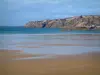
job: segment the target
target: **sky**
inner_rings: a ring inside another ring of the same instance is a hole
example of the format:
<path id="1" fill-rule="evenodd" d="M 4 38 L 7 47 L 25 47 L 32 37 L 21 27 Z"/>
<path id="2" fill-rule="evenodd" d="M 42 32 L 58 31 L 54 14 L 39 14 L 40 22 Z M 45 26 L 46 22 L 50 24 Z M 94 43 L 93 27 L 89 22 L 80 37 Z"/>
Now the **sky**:
<path id="1" fill-rule="evenodd" d="M 50 19 L 63 18 L 75 16 L 84 15 L 100 15 L 100 0 L 0 0 L 0 26 L 22 26 L 29 21 L 34 21 L 41 20 Z"/>

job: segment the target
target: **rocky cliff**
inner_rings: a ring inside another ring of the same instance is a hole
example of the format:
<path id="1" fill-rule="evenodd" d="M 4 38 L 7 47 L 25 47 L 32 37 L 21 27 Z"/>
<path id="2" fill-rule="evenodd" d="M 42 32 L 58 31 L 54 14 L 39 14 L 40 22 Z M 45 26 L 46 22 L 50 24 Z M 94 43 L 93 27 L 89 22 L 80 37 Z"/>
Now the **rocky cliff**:
<path id="1" fill-rule="evenodd" d="M 38 21 L 31 21 L 25 24 L 25 27 L 37 28 L 41 28 L 45 22 L 45 25 L 46 23 L 45 28 L 66 28 L 71 27 L 69 28 L 73 27 L 71 28 L 75 27 L 73 28 L 78 27 L 88 27 L 92 25 L 96 25 L 96 26 L 100 27 L 100 14 L 99 16 L 91 15 L 89 16 L 78 16 L 72 17 L 61 19 L 48 20 Z"/>

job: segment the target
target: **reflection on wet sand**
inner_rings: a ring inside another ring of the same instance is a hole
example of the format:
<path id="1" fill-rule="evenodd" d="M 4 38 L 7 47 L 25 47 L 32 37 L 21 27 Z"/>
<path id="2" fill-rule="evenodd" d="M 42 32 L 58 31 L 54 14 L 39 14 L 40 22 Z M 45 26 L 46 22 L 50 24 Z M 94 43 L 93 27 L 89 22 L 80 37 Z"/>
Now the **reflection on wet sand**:
<path id="1" fill-rule="evenodd" d="M 24 44 L 22 45 L 34 44 L 46 44 L 42 42 L 16 42 L 18 43 L 13 43 L 8 45 L 21 45 Z"/>
<path id="2" fill-rule="evenodd" d="M 37 46 L 15 46 L 18 48 L 41 48 L 43 47 Z"/>
<path id="3" fill-rule="evenodd" d="M 91 45 L 87 44 L 89 45 L 83 44 L 44 44 L 41 46 L 79 46 L 92 47 L 100 47 L 100 45 Z"/>
<path id="4" fill-rule="evenodd" d="M 87 40 L 85 41 L 90 40 L 94 41 L 93 40 L 95 41 L 96 40 L 100 40 L 100 38 L 95 39 L 93 38 L 77 38 L 75 39 L 71 39 L 74 40 L 85 40 L 83 41 Z"/>
<path id="5" fill-rule="evenodd" d="M 6 50 L 2 49 L 4 50 L 0 50 L 0 54 L 3 53 L 19 53 L 24 51 L 22 50 Z"/>
<path id="6" fill-rule="evenodd" d="M 23 51 L 19 50 L 0 50 L 0 61 L 7 60 L 11 59 L 9 60 L 13 59 L 26 58 L 35 57 L 44 56 L 44 54 L 32 54 L 24 53 Z"/>
<path id="7" fill-rule="evenodd" d="M 1 63 L 3 60 L 0 59 L 0 75 L 100 75 L 100 58 L 99 60 L 100 56 L 100 52 L 89 52 L 91 53 L 86 53 L 74 55 L 55 55 L 58 57 L 54 59 L 47 59 L 49 58 L 43 59 L 39 59 L 33 60 L 35 59 L 27 60 L 17 60 L 9 62 L 6 61 L 6 62 Z"/>
<path id="8" fill-rule="evenodd" d="M 31 44 L 33 46 L 26 46 L 28 45 L 24 46 L 15 46 L 18 48 L 42 48 L 46 46 L 60 46 L 58 47 L 63 46 L 78 46 L 91 47 L 100 47 L 99 43 L 98 45 L 86 44 L 63 44 L 51 43 L 44 43 L 46 44 L 42 43 L 44 44 L 36 44 L 39 46 L 35 46 Z"/>

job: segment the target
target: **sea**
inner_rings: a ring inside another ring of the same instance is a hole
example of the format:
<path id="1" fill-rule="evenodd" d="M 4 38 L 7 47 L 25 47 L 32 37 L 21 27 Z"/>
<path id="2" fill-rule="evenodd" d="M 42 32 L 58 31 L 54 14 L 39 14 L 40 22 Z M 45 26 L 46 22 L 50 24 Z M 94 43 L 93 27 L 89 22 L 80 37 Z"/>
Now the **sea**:
<path id="1" fill-rule="evenodd" d="M 73 54 L 77 54 L 91 52 L 96 51 L 100 51 L 100 30 L 72 30 L 70 31 L 64 30 L 60 28 L 26 28 L 22 26 L 1 26 L 0 29 L 0 50 L 22 50 L 26 53 L 37 54 L 56 54 L 61 55 L 68 54 L 66 55 Z"/>

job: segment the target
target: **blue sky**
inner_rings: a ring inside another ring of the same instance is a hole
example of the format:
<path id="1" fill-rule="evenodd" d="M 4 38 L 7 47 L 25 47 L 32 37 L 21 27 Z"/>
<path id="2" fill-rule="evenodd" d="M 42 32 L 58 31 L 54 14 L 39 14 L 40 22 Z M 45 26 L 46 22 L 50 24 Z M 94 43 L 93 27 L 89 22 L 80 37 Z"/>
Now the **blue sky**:
<path id="1" fill-rule="evenodd" d="M 29 21 L 49 19 L 62 18 L 73 16 L 82 15 L 100 15 L 100 0 L 0 0 L 0 26 L 19 26 L 23 25 L 22 26 Z"/>

